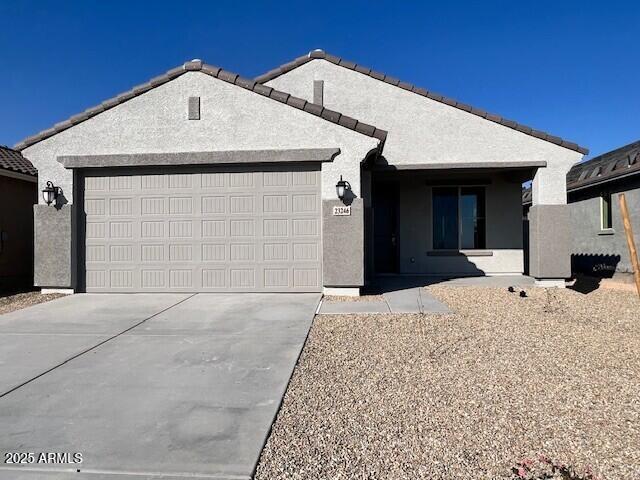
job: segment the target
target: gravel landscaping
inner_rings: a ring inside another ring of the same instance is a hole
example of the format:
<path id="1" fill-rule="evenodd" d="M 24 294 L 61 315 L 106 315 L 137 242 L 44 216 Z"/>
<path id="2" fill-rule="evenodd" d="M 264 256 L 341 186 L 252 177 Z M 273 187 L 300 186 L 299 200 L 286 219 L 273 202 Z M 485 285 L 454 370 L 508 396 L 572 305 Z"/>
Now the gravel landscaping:
<path id="1" fill-rule="evenodd" d="M 345 479 L 350 478 L 419 479 L 517 479 L 511 469 L 521 461 L 542 455 L 583 472 L 590 468 L 602 479 L 640 479 L 640 302 L 633 293 L 601 289 L 586 295 L 570 290 L 527 289 L 528 298 L 496 288 L 434 286 L 427 289 L 456 313 L 447 315 L 381 315 L 317 316 L 257 469 L 256 479 Z"/>
<path id="2" fill-rule="evenodd" d="M 42 294 L 38 291 L 29 291 L 31 292 L 26 292 L 7 294 L 0 293 L 0 314 L 3 314 L 55 299 L 64 295 L 62 294 Z"/>

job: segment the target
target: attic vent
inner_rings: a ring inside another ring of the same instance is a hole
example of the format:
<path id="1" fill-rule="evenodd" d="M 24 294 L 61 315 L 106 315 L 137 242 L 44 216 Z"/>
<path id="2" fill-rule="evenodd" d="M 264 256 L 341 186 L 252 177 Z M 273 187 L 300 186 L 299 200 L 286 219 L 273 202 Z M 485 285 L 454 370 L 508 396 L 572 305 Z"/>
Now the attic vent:
<path id="1" fill-rule="evenodd" d="M 189 97 L 188 102 L 188 120 L 200 120 L 200 97 Z"/>
<path id="2" fill-rule="evenodd" d="M 320 106 L 323 106 L 324 80 L 314 80 L 313 85 L 313 103 Z"/>

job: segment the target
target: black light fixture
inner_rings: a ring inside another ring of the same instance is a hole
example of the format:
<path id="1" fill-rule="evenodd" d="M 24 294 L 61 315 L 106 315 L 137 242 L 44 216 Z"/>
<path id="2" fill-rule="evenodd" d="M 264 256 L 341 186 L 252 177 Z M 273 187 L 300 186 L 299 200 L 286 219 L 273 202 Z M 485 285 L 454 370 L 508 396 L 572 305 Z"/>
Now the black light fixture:
<path id="1" fill-rule="evenodd" d="M 47 205 L 51 205 L 55 201 L 59 195 L 61 191 L 60 187 L 54 186 L 51 181 L 47 181 L 45 189 L 42 190 L 43 198 Z"/>
<path id="2" fill-rule="evenodd" d="M 351 187 L 348 181 L 343 180 L 342 175 L 341 175 L 339 180 L 336 185 L 336 191 L 337 195 L 340 200 L 344 200 L 344 199 L 346 192 L 351 190 Z"/>

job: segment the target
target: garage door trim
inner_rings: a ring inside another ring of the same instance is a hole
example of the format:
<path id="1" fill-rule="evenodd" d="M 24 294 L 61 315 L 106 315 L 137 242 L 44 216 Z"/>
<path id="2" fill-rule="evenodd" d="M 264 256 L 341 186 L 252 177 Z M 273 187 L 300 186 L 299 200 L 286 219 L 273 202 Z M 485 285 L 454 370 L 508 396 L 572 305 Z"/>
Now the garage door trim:
<path id="1" fill-rule="evenodd" d="M 78 190 L 79 215 L 78 230 L 79 259 L 78 280 L 82 291 L 97 292 L 253 292 L 319 292 L 322 288 L 322 230 L 320 180 L 320 163 L 290 163 L 283 165 L 190 166 L 153 168 L 145 167 L 76 170 Z M 134 253 L 116 260 L 125 260 L 121 271 L 129 271 L 130 276 L 138 275 L 135 280 L 128 280 L 126 289 L 117 281 L 113 283 L 115 264 L 110 258 L 100 258 L 105 267 L 96 268 L 94 249 L 87 254 L 87 245 L 91 248 L 94 241 L 103 246 L 102 250 L 115 250 L 109 233 L 105 233 L 107 228 L 113 232 L 114 217 L 110 208 L 117 203 L 120 193 L 112 191 L 113 181 L 122 183 L 122 177 L 131 177 L 127 180 L 142 185 L 143 178 L 152 177 L 161 181 L 163 186 L 154 193 L 160 202 L 173 202 L 172 194 L 190 196 L 191 200 L 185 200 L 195 208 L 185 221 L 190 220 L 193 226 L 204 222 L 203 191 L 197 190 L 167 190 L 171 178 L 188 177 L 195 179 L 192 183 L 203 182 L 204 174 L 212 173 L 229 179 L 224 182 L 231 182 L 231 177 L 255 177 L 255 188 L 228 190 L 230 183 L 222 196 L 227 209 L 220 220 L 224 220 L 227 238 L 220 242 L 225 244 L 225 270 L 234 270 L 235 279 L 239 279 L 244 267 L 249 278 L 253 269 L 253 280 L 249 279 L 240 285 L 229 279 L 229 273 L 225 273 L 225 286 L 204 286 L 204 267 L 200 261 L 204 244 L 201 229 L 198 233 L 196 225 L 193 229 L 193 236 L 186 240 L 187 244 L 191 243 L 188 266 L 193 270 L 191 274 L 187 273 L 188 267 L 169 262 L 169 249 L 174 247 L 168 233 L 168 224 L 180 218 L 172 216 L 167 207 L 156 218 L 165 224 L 163 236 L 158 241 L 163 244 L 162 261 L 156 264 L 157 270 L 176 268 L 192 278 L 190 285 L 169 281 L 168 276 L 175 276 L 172 270 L 166 270 L 163 286 L 156 288 L 143 288 L 143 283 L 140 279 L 145 265 L 139 252 L 142 247 L 142 199 L 147 191 L 133 189 L 125 195 L 136 212 L 125 212 L 125 219 L 137 233 L 123 243 Z M 234 239 L 228 237 L 231 233 L 230 221 L 238 219 L 229 206 L 233 195 L 234 201 L 241 197 L 249 204 L 253 204 L 256 208 L 246 215 L 248 225 L 254 218 L 255 232 L 239 234 L 253 236 L 241 239 L 246 251 L 255 251 L 253 259 L 242 263 L 232 260 L 231 250 Z M 272 224 L 287 224 L 287 234 L 276 243 L 288 245 L 286 257 L 267 257 L 265 253 L 268 239 L 267 223 Z M 266 197 L 271 197 L 273 192 L 278 192 L 280 198 L 286 196 L 286 213 L 274 214 L 272 210 L 263 209 Z M 86 195 L 84 190 L 86 178 L 93 178 L 107 183 L 107 187 L 103 187 L 104 202 L 94 196 L 96 191 L 88 190 Z M 256 183 L 266 178 L 265 172 L 277 172 L 280 178 L 287 176 L 291 185 L 274 187 L 271 183 L 266 186 Z M 293 227 L 294 220 L 299 220 L 298 225 L 309 223 L 313 232 L 309 237 L 302 238 L 294 236 Z M 94 228 L 93 220 L 104 221 L 102 241 L 93 233 L 87 238 L 87 219 Z M 312 260 L 297 262 L 293 253 L 294 248 L 313 251 Z M 87 282 L 86 274 L 104 269 L 103 277 L 109 276 L 110 280 L 103 279 L 99 284 Z M 297 194 L 296 206 L 306 199 L 313 209 L 304 211 L 296 210 L 292 205 Z M 98 211 L 87 202 L 98 199 L 97 204 L 108 204 L 107 211 Z M 294 185 L 295 178 L 314 178 L 313 183 Z M 268 273 L 265 262 L 274 258 L 282 260 L 282 264 L 270 263 Z M 300 176 L 296 172 L 310 173 Z M 90 212 L 85 214 L 85 204 Z"/>
<path id="2" fill-rule="evenodd" d="M 90 168 L 161 166 L 253 164 L 272 163 L 307 162 L 332 162 L 340 152 L 340 148 L 317 148 L 315 149 L 246 150 L 193 152 L 143 153 L 134 154 L 84 155 L 58 156 L 57 160 L 67 169 Z"/>

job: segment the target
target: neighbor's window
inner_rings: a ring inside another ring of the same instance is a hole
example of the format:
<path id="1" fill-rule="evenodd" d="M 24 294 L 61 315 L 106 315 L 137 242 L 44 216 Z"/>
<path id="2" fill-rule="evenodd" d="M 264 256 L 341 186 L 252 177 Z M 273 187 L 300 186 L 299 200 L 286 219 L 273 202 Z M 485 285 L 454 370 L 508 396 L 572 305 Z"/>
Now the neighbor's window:
<path id="1" fill-rule="evenodd" d="M 442 250 L 481 249 L 486 247 L 485 212 L 485 189 L 481 187 L 434 187 L 433 192 L 433 248 Z"/>
<path id="2" fill-rule="evenodd" d="M 608 229 L 612 229 L 612 199 L 610 193 L 606 193 L 601 195 L 601 228 L 604 230 Z"/>

